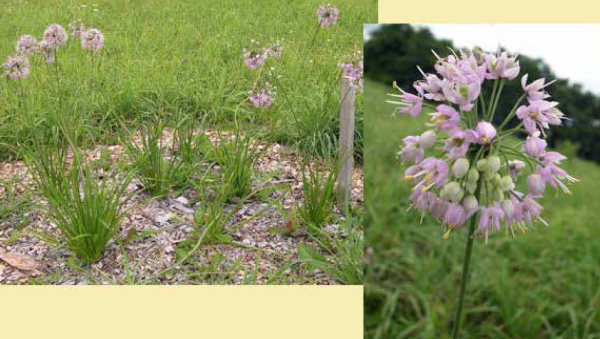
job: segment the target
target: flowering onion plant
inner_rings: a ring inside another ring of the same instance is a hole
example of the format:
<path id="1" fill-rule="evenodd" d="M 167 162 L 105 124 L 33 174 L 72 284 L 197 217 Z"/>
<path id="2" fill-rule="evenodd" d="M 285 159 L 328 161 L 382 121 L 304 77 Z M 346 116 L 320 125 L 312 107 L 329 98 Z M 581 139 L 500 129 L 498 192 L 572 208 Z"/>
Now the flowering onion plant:
<path id="1" fill-rule="evenodd" d="M 468 223 L 468 235 L 459 297 L 453 334 L 454 339 L 458 335 L 472 247 L 475 236 L 484 236 L 487 242 L 489 233 L 503 229 L 514 238 L 515 230 L 525 231 L 529 226 L 537 222 L 548 225 L 541 215 L 543 208 L 536 200 L 542 198 L 548 185 L 570 194 L 567 184 L 578 181 L 558 166 L 566 157 L 557 152 L 546 150 L 545 132 L 551 125 L 560 126 L 565 116 L 557 107 L 558 102 L 548 100 L 550 96 L 545 90 L 551 83 L 542 78 L 529 83 L 527 73 L 520 80 L 524 92 L 499 126 L 492 125 L 505 83 L 516 79 L 520 71 L 519 60 L 506 52 L 488 53 L 475 49 L 471 51 L 461 51 L 459 55 L 453 52 L 443 59 L 433 52 L 437 59 L 435 66 L 436 74 L 427 74 L 418 68 L 424 79 L 414 82 L 415 95 L 394 86 L 400 93 L 390 95 L 399 99 L 389 102 L 400 106 L 398 113 L 418 116 L 424 110 L 430 111 L 431 121 L 429 130 L 420 135 L 405 137 L 399 154 L 403 162 L 413 164 L 406 169 L 404 179 L 415 184 L 411 196 L 411 208 L 424 215 L 429 214 L 438 220 L 447 239 L 453 230 L 462 228 Z M 509 138 L 518 132 L 525 132 L 529 136 L 515 145 L 515 138 Z M 521 192 L 516 186 L 519 180 L 526 180 L 527 191 Z M 505 128 L 513 119 L 518 119 L 516 128 Z M 427 149 L 437 152 L 436 156 L 425 157 Z M 484 95 L 484 85 L 490 95 Z"/>

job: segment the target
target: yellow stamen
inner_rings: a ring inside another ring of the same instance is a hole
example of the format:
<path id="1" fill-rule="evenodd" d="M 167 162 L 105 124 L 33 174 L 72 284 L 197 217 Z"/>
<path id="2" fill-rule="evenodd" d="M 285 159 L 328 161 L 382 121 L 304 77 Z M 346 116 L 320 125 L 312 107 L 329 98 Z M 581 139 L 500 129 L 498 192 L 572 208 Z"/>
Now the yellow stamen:
<path id="1" fill-rule="evenodd" d="M 408 181 L 416 179 L 415 178 L 415 177 L 411 175 L 406 175 L 404 179 Z"/>
<path id="2" fill-rule="evenodd" d="M 443 239 L 448 239 L 450 235 L 450 234 L 453 229 L 452 225 L 450 225 L 445 233 L 444 232 Z"/>
<path id="3" fill-rule="evenodd" d="M 486 144 L 490 141 L 489 140 L 487 137 L 484 136 L 481 138 L 483 143 Z"/>

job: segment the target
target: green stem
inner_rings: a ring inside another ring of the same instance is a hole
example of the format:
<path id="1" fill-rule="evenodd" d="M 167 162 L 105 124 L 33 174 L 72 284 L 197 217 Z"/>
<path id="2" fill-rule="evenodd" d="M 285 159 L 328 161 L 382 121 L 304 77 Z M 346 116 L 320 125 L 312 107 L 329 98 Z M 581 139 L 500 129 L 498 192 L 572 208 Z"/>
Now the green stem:
<path id="1" fill-rule="evenodd" d="M 502 79 L 500 82 L 500 86 L 498 91 L 496 94 L 492 109 L 491 107 L 491 111 L 489 121 L 491 124 L 493 121 L 493 120 L 497 106 L 499 101 L 500 95 L 501 94 L 505 83 L 505 79 Z"/>
<path id="2" fill-rule="evenodd" d="M 498 129 L 498 130 L 502 130 L 502 129 L 514 116 L 516 112 L 516 110 L 521 102 L 526 96 L 526 94 L 523 94 L 517 101 L 511 110 L 509 114 L 502 123 Z"/>
<path id="3" fill-rule="evenodd" d="M 469 229 L 466 247 L 465 252 L 465 257 L 463 263 L 463 268 L 462 272 L 461 283 L 458 300 L 458 304 L 455 319 L 452 338 L 454 339 L 458 338 L 458 334 L 460 329 L 460 325 L 462 320 L 462 312 L 464 304 L 464 299 L 467 287 L 467 283 L 468 281 L 470 264 L 474 239 L 474 235 L 476 223 L 476 215 L 473 215 L 471 221 Z M 478 187 L 477 188 L 476 197 L 479 202 L 480 199 L 480 194 L 481 186 L 483 179 L 483 175 L 479 181 Z"/>
<path id="4" fill-rule="evenodd" d="M 494 82 L 493 89 L 490 97 L 488 110 L 485 113 L 484 118 L 485 120 L 489 120 L 488 118 L 491 112 L 492 107 L 494 102 L 498 84 L 498 80 L 497 78 Z"/>

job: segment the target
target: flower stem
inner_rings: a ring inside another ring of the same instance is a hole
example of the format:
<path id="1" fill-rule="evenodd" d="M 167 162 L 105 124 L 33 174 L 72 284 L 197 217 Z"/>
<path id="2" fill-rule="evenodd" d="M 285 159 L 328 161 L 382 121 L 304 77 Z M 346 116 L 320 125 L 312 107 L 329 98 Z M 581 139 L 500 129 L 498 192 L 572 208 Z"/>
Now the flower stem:
<path id="1" fill-rule="evenodd" d="M 462 311 L 464 304 L 464 299 L 467 287 L 468 278 L 473 245 L 474 239 L 474 235 L 476 223 L 476 215 L 472 215 L 471 224 L 470 224 L 465 252 L 465 257 L 463 262 L 463 266 L 460 289 L 459 293 L 458 302 L 453 329 L 453 333 L 452 338 L 454 339 L 458 338 L 458 335 L 462 318 Z M 477 188 L 476 197 L 479 202 L 482 182 L 482 178 L 480 178 L 479 183 Z"/>

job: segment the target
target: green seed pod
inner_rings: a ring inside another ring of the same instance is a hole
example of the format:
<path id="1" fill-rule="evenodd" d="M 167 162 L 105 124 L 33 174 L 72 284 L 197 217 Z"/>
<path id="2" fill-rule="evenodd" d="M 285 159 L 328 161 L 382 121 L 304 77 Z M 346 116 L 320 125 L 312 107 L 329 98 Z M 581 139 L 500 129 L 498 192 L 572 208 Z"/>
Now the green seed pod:
<path id="1" fill-rule="evenodd" d="M 486 171 L 484 173 L 483 171 L 483 176 L 486 181 L 490 181 L 494 179 L 495 175 L 495 173 L 494 172 Z"/>
<path id="2" fill-rule="evenodd" d="M 488 163 L 487 159 L 479 159 L 476 165 L 478 171 L 482 172 L 486 171 L 488 167 Z"/>
<path id="3" fill-rule="evenodd" d="M 498 169 L 499 171 L 501 165 L 500 158 L 496 156 L 489 156 L 487 160 L 487 171 L 494 173 L 498 172 Z"/>
<path id="4" fill-rule="evenodd" d="M 479 179 L 480 176 L 478 170 L 474 168 L 471 168 L 468 173 L 467 178 L 469 182 L 473 182 L 476 183 Z"/>
<path id="5" fill-rule="evenodd" d="M 495 173 L 495 174 L 491 181 L 493 186 L 498 186 L 500 181 L 501 177 L 498 173 Z"/>
<path id="6" fill-rule="evenodd" d="M 460 158 L 455 161 L 452 168 L 452 171 L 455 178 L 461 178 L 465 176 L 469 170 L 469 161 L 465 158 Z"/>
<path id="7" fill-rule="evenodd" d="M 440 192 L 440 196 L 443 200 L 455 202 L 459 202 L 462 198 L 464 196 L 464 192 L 459 183 L 455 182 L 450 182 L 446 184 L 445 184 L 441 191 Z"/>
<path id="8" fill-rule="evenodd" d="M 496 201 L 500 201 L 504 200 L 504 196 L 503 192 L 499 188 L 495 188 L 493 191 L 493 200 Z"/>
<path id="9" fill-rule="evenodd" d="M 462 204 L 466 211 L 470 211 L 478 207 L 478 202 L 475 196 L 471 195 L 468 195 L 463 199 Z"/>
<path id="10" fill-rule="evenodd" d="M 477 188 L 477 182 L 473 182 L 469 181 L 466 184 L 466 190 L 471 194 L 473 194 Z"/>
<path id="11" fill-rule="evenodd" d="M 499 182 L 498 187 L 504 192 L 512 190 L 515 186 L 512 180 L 512 178 L 508 175 L 503 177 L 499 180 Z"/>

